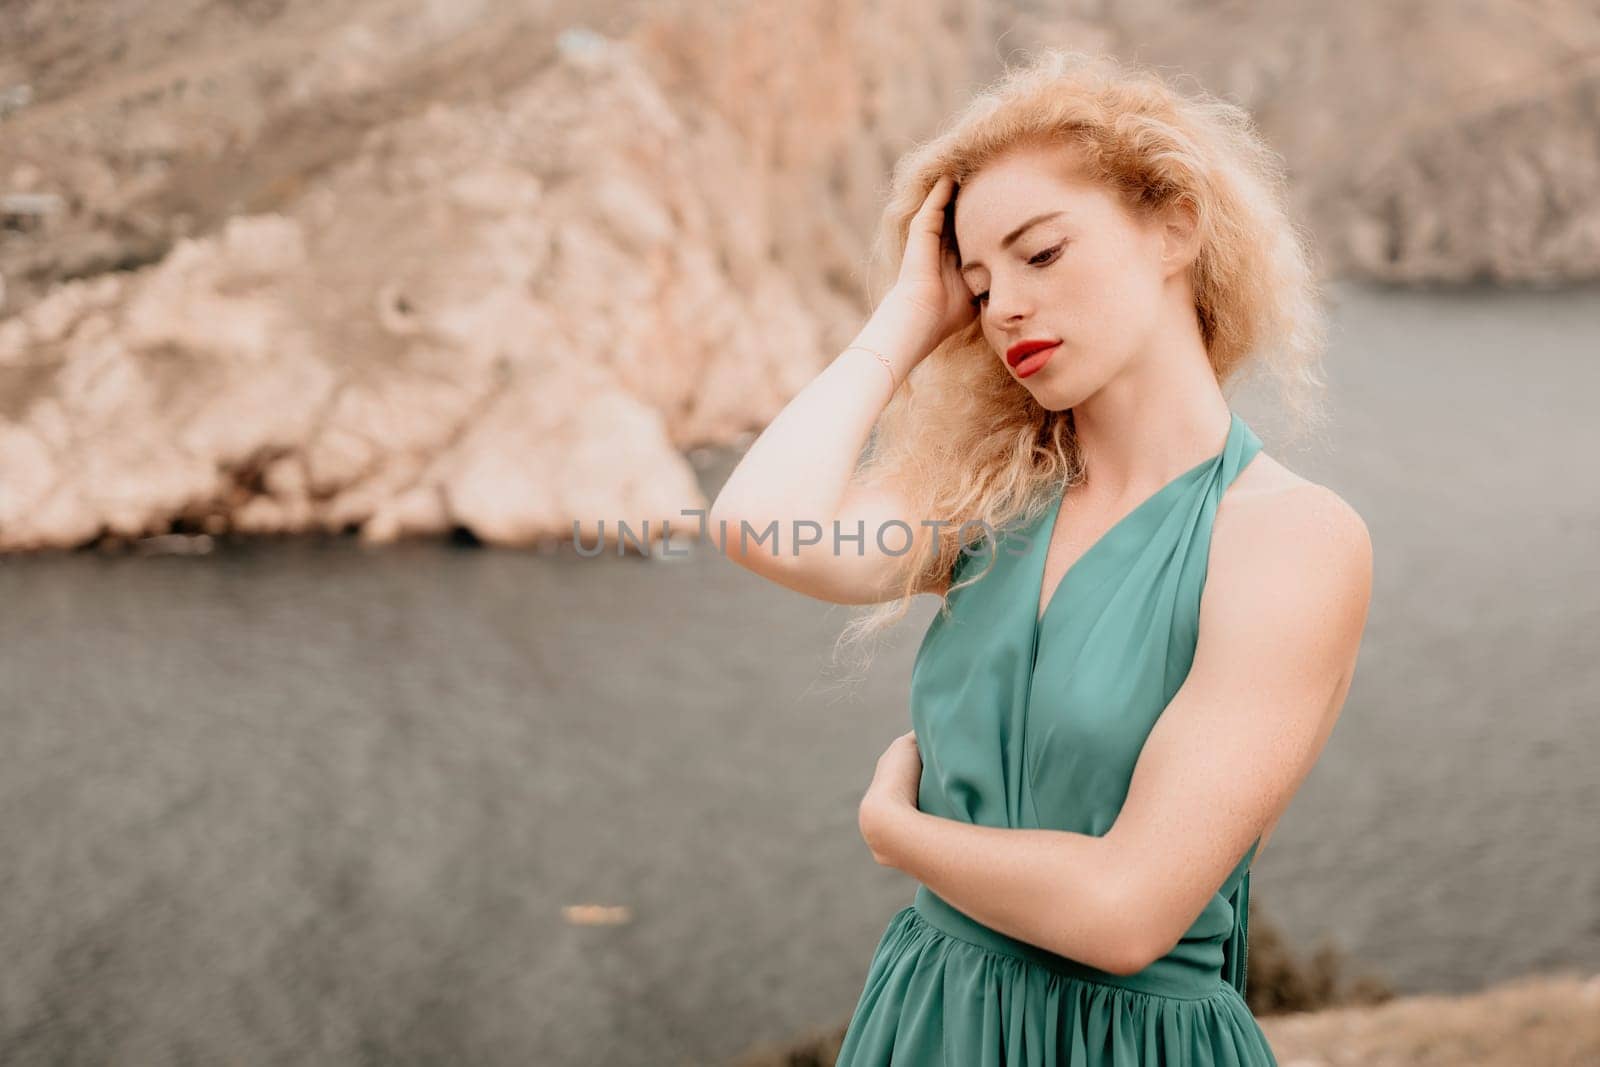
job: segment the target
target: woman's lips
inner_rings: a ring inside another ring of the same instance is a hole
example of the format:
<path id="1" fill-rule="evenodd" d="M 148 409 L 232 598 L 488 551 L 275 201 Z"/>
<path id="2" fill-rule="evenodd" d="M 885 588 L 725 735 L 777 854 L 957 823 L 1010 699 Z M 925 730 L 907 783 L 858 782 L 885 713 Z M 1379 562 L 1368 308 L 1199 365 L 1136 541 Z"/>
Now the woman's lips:
<path id="1" fill-rule="evenodd" d="M 1058 342 L 1048 347 L 1039 349 L 1023 357 L 1013 368 L 1017 378 L 1025 378 L 1039 371 L 1049 360 L 1059 346 Z"/>

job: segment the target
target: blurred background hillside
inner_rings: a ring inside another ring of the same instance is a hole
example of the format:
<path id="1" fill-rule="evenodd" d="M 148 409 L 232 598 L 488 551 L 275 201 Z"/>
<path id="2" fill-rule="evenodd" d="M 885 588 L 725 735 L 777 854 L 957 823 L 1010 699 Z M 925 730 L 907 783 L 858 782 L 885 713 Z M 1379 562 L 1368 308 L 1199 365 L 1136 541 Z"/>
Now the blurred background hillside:
<path id="1" fill-rule="evenodd" d="M 889 166 L 1015 50 L 1050 43 L 1106 49 L 1186 74 L 1251 109 L 1293 169 L 1295 209 L 1315 235 L 1329 275 L 1394 282 L 1550 282 L 1600 275 L 1600 9 L 1578 3 L 1459 3 L 1245 4 L 916 2 L 564 4 L 270 0 L 148 4 L 13 2 L 0 58 L 6 321 L 0 332 L 0 548 L 21 549 L 176 531 L 354 530 L 375 541 L 461 528 L 496 544 L 567 536 L 574 518 L 597 534 L 597 515 L 668 519 L 696 491 L 685 448 L 732 442 L 763 423 L 849 339 L 869 305 L 860 269 Z"/>
<path id="2" fill-rule="evenodd" d="M 855 806 L 881 748 L 904 728 L 907 671 L 931 602 L 884 649 L 868 680 L 844 697 L 831 687 L 826 656 L 848 610 L 802 600 L 703 552 L 578 555 L 572 539 L 614 541 L 618 521 L 686 532 L 752 436 L 851 339 L 871 305 L 863 264 L 892 163 L 1016 54 L 1044 45 L 1107 51 L 1181 75 L 1248 108 L 1290 166 L 1293 210 L 1313 237 L 1332 304 L 1331 433 L 1293 448 L 1268 396 L 1240 395 L 1236 405 L 1284 462 L 1350 499 L 1373 529 L 1379 582 L 1355 688 L 1328 750 L 1256 866 L 1251 932 L 1280 947 L 1251 955 L 1253 1007 L 1266 1014 L 1398 995 L 1479 993 L 1505 980 L 1600 970 L 1599 721 L 1600 487 L 1594 469 L 1600 340 L 1600 6 L 1575 0 L 1392 3 L 919 0 L 605 2 L 444 0 L 12 0 L 0 7 L 0 843 L 0 1061 L 709 1064 L 837 1022 L 855 1001 L 876 936 L 915 887 L 874 865 L 856 835 Z M 1267 1033 L 1308 1062 L 1524 1063 L 1532 1033 L 1568 1035 L 1538 1063 L 1600 1061 L 1600 1037 L 1566 1021 L 1600 1016 L 1600 985 L 1565 985 L 1494 1040 L 1432 1039 L 1352 1060 L 1357 1024 Z M 1322 943 L 1348 955 L 1343 985 L 1312 954 Z"/>

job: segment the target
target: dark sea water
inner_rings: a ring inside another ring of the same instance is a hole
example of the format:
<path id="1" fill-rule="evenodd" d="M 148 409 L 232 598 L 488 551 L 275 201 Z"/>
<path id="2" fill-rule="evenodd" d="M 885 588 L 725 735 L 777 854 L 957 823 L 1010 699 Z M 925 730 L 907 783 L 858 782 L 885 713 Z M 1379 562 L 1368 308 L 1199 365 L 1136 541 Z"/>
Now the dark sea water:
<path id="1" fill-rule="evenodd" d="M 874 863 L 858 836 L 855 809 L 882 748 L 907 727 L 910 661 L 936 602 L 924 597 L 856 689 L 835 688 L 827 654 L 852 609 L 813 601 L 755 578 L 704 547 L 672 560 L 410 544 L 369 550 L 349 541 L 247 541 L 195 557 L 57 554 L 0 561 L 0 1059 L 7 1063 L 241 1063 L 716 1064 L 751 1045 L 841 1023 L 855 1004 L 876 939 L 916 886 Z M 1536 969 L 1600 965 L 1600 473 L 1600 291 L 1403 293 L 1337 288 L 1331 431 L 1322 441 L 1283 449 L 1269 397 L 1242 393 L 1233 402 L 1282 463 L 1339 491 L 1366 519 L 1376 547 L 1376 594 L 1354 686 L 1326 751 L 1255 866 L 1252 910 L 1306 948 L 1325 935 L 1400 991 L 1463 991 Z M 561 908 L 587 902 L 631 909 L 623 925 L 572 925 Z M 713 492 L 734 457 L 710 455 L 703 476 Z"/>

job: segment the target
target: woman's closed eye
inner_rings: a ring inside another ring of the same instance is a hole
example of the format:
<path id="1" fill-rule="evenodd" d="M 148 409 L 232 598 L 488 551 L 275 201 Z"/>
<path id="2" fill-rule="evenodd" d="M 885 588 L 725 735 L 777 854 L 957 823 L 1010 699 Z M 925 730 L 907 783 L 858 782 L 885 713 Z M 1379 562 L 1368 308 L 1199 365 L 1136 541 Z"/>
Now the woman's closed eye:
<path id="1" fill-rule="evenodd" d="M 1038 267 L 1045 266 L 1054 261 L 1055 255 L 1067 242 L 1064 240 L 1058 244 L 1040 252 L 1028 260 L 1029 264 Z M 971 302 L 974 307 L 981 307 L 982 302 L 987 301 L 988 291 L 986 290 L 971 298 Z"/>

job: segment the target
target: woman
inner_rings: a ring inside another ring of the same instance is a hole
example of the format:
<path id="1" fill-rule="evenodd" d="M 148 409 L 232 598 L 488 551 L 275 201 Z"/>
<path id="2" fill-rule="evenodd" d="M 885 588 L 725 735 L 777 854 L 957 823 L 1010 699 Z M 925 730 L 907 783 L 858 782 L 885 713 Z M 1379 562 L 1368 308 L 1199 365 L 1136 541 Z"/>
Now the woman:
<path id="1" fill-rule="evenodd" d="M 1222 387 L 1250 365 L 1273 369 L 1303 416 L 1323 331 L 1304 243 L 1284 213 L 1280 167 L 1240 109 L 1104 59 L 1051 50 L 978 96 L 947 130 L 900 163 L 880 247 L 898 249 L 897 277 L 854 342 L 779 414 L 744 457 L 712 507 L 712 523 L 781 524 L 776 545 L 731 536 L 725 548 L 746 567 L 788 587 L 832 602 L 881 604 L 879 624 L 921 591 L 945 598 L 917 653 L 911 684 L 912 727 L 883 753 L 859 810 L 860 830 L 874 857 L 922 883 L 880 939 L 838 1065 L 1273 1065 L 1273 1053 L 1245 1003 L 1249 867 L 1323 747 L 1351 682 L 1371 586 L 1371 547 L 1363 520 L 1337 495 L 1278 464 L 1225 399 Z M 785 544 L 782 523 L 808 521 L 810 536 Z M 854 468 L 876 425 L 870 462 Z"/>

